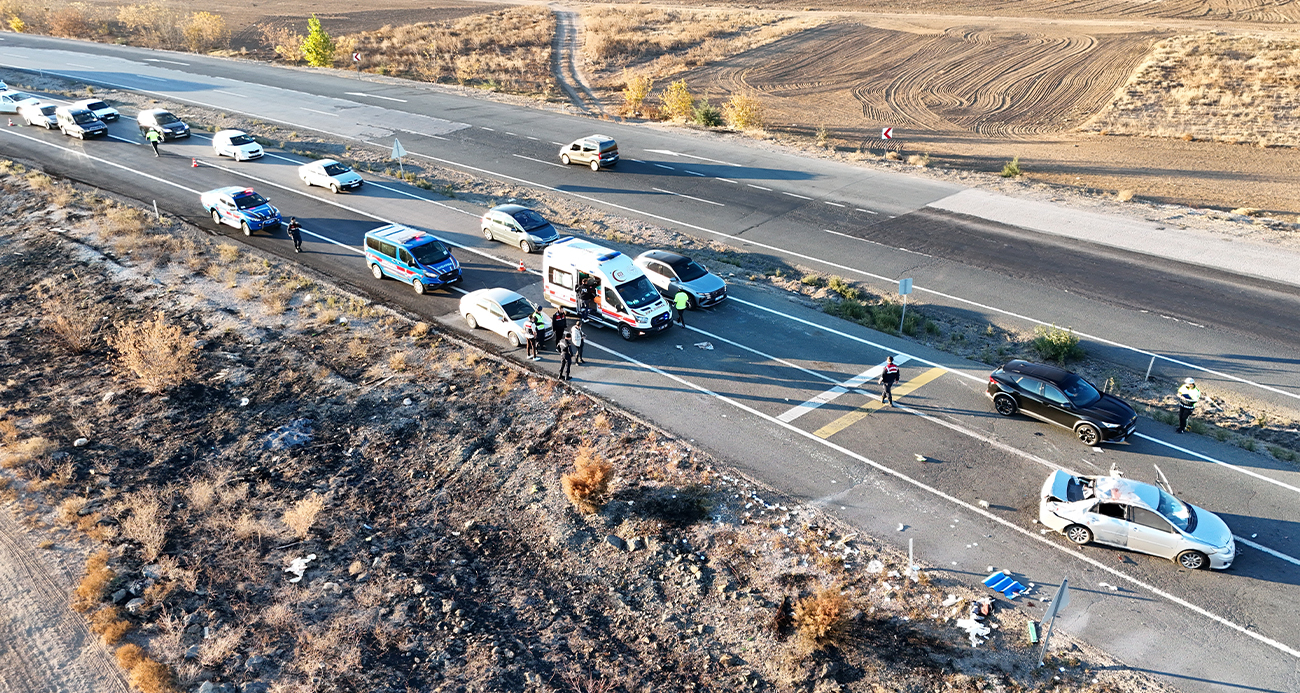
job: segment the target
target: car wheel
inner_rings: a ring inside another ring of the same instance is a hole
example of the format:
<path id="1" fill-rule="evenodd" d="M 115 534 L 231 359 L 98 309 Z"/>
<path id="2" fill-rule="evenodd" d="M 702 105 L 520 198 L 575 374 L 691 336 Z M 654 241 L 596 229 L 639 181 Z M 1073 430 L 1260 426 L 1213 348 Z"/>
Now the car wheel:
<path id="1" fill-rule="evenodd" d="M 378 264 L 371 263 L 371 272 L 372 276 L 376 279 L 382 280 L 384 277 L 383 271 Z"/>
<path id="2" fill-rule="evenodd" d="M 634 330 L 629 326 L 625 324 L 619 326 L 619 334 L 624 340 L 629 341 L 633 340 L 636 336 Z"/>
<path id="3" fill-rule="evenodd" d="M 567 166 L 571 163 L 571 161 L 567 154 L 562 154 L 560 158 L 562 163 Z"/>
<path id="4" fill-rule="evenodd" d="M 252 231 L 247 222 L 241 222 L 240 226 L 241 230 L 245 236 L 251 236 Z"/>
<path id="5" fill-rule="evenodd" d="M 533 249 L 532 245 L 526 240 L 521 240 L 519 244 L 520 250 L 526 254 L 532 253 Z"/>
<path id="6" fill-rule="evenodd" d="M 1018 407 L 1013 397 L 1004 393 L 995 395 L 994 400 L 994 406 L 996 411 L 1003 416 L 1014 416 L 1018 411 Z"/>
<path id="7" fill-rule="evenodd" d="M 590 167 L 592 171 L 599 171 L 600 167 L 600 163 L 599 160 L 592 160 L 590 163 Z"/>
<path id="8" fill-rule="evenodd" d="M 339 194 L 340 193 L 340 189 L 339 185 L 335 184 L 331 184 L 330 187 L 331 192 L 335 194 Z"/>
<path id="9" fill-rule="evenodd" d="M 218 212 L 214 208 L 211 213 L 212 220 L 219 226 L 223 223 Z"/>
<path id="10" fill-rule="evenodd" d="M 1066 538 L 1075 544 L 1081 546 L 1090 543 L 1093 539 L 1093 535 L 1090 529 L 1084 526 L 1075 524 L 1067 527 L 1064 532 Z"/>
<path id="11" fill-rule="evenodd" d="M 412 287 L 417 295 L 424 295 L 426 291 L 426 288 L 422 281 L 418 279 L 412 280 Z"/>
<path id="12" fill-rule="evenodd" d="M 471 313 L 467 313 L 463 316 L 468 326 L 472 330 L 477 328 L 477 321 Z"/>
<path id="13" fill-rule="evenodd" d="M 1093 446 L 1099 443 L 1101 439 L 1100 430 L 1095 426 L 1087 423 L 1078 425 L 1075 431 L 1078 438 L 1084 445 Z"/>
<path id="14" fill-rule="evenodd" d="M 508 334 L 508 341 L 512 347 L 517 348 L 522 345 L 522 341 L 519 335 L 513 331 Z"/>
<path id="15" fill-rule="evenodd" d="M 489 227 L 483 227 L 482 232 L 485 239 L 489 241 L 496 241 L 493 233 Z"/>
<path id="16" fill-rule="evenodd" d="M 1191 550 L 1180 553 L 1175 560 L 1180 566 L 1189 570 L 1198 570 L 1207 568 L 1209 563 L 1206 555 L 1198 551 Z"/>

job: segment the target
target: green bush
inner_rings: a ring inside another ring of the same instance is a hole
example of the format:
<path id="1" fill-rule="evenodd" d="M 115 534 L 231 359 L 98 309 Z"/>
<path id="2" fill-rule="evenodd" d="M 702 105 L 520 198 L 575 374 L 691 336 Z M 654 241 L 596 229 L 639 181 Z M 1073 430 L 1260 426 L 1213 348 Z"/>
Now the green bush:
<path id="1" fill-rule="evenodd" d="M 1246 450 L 1254 452 L 1257 448 L 1257 442 L 1253 437 L 1245 436 L 1239 442 L 1240 447 Z M 1195 423 L 1194 421 L 1190 423 Z"/>
<path id="2" fill-rule="evenodd" d="M 1000 175 L 1005 178 L 1018 177 L 1022 175 L 1022 171 L 1020 167 L 1018 157 L 1014 157 L 1013 160 L 1005 164 Z"/>
<path id="3" fill-rule="evenodd" d="M 700 125 L 708 127 L 720 127 L 725 124 L 721 110 L 709 103 L 707 99 L 701 99 L 695 102 L 692 111 L 692 118 L 694 122 Z"/>
<path id="4" fill-rule="evenodd" d="M 864 292 L 860 289 L 851 285 L 847 280 L 837 276 L 832 276 L 829 280 L 829 288 L 837 294 L 846 299 L 861 301 L 866 297 Z"/>
<path id="5" fill-rule="evenodd" d="M 1063 366 L 1069 362 L 1081 358 L 1085 355 L 1085 350 L 1080 344 L 1079 338 L 1071 329 L 1063 329 L 1053 326 L 1043 326 L 1035 327 L 1035 336 L 1030 347 L 1042 358 L 1047 361 L 1054 361 Z"/>
<path id="6" fill-rule="evenodd" d="M 805 285 L 819 288 L 827 286 L 827 280 L 819 275 L 806 275 L 801 279 L 801 283 Z"/>
<path id="7" fill-rule="evenodd" d="M 1210 432 L 1210 426 L 1202 421 L 1195 419 L 1191 419 L 1188 423 L 1188 430 L 1195 434 L 1204 435 Z"/>

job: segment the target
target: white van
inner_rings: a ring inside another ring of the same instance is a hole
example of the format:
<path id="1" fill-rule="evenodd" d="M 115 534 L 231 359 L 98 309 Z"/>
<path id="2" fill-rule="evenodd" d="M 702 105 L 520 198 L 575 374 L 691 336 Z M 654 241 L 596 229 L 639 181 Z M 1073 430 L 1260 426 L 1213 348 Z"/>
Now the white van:
<path id="1" fill-rule="evenodd" d="M 627 255 L 572 237 L 565 237 L 547 247 L 543 255 L 544 298 L 553 305 L 577 308 L 579 318 L 587 323 L 614 328 L 625 341 L 647 333 L 663 331 L 673 323 L 670 308 L 639 267 Z"/>

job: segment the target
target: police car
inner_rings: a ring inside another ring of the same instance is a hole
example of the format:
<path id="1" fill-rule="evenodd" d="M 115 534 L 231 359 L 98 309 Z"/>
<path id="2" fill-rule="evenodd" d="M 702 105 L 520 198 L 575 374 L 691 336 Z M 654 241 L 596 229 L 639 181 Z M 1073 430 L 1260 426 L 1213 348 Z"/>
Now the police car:
<path id="1" fill-rule="evenodd" d="M 202 205 L 210 214 L 216 224 L 225 224 L 241 229 L 246 236 L 257 230 L 277 230 L 283 221 L 277 208 L 269 204 L 268 200 L 250 188 L 232 186 L 209 191 L 201 194 L 200 201 Z"/>

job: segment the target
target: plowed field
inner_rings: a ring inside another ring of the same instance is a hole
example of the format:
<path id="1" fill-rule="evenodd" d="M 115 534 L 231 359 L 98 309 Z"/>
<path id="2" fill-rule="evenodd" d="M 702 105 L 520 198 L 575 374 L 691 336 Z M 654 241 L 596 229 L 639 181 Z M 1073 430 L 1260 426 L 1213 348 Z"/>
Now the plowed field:
<path id="1" fill-rule="evenodd" d="M 733 6 L 788 10 L 836 10 L 873 13 L 1029 17 L 1110 18 L 1200 20 L 1284 24 L 1300 21 L 1300 4 L 1287 0 L 992 0 L 968 3 L 955 2 L 951 0 L 910 0 L 904 4 L 886 0 L 722 0 L 710 0 L 709 6 Z M 661 3 L 699 6 L 698 2 Z"/>

